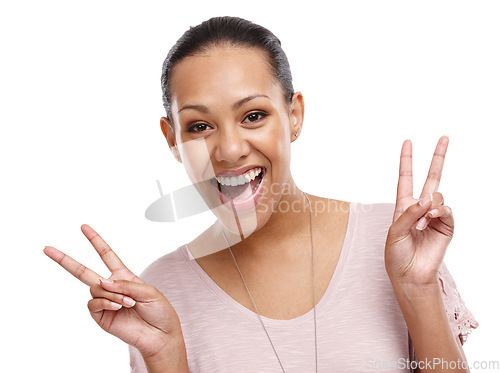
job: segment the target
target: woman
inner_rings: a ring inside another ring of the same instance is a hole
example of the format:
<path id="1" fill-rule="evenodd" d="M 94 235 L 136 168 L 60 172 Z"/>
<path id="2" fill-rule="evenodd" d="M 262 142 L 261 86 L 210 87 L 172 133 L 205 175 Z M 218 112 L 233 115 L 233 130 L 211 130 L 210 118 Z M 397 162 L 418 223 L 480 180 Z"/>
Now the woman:
<path id="1" fill-rule="evenodd" d="M 134 372 L 196 371 L 213 372 L 258 372 L 369 371 L 375 369 L 411 371 L 416 367 L 410 361 L 423 363 L 441 361 L 434 371 L 462 371 L 469 371 L 457 362 L 466 360 L 461 346 L 468 332 L 478 325 L 461 300 L 442 260 L 454 230 L 453 215 L 437 190 L 449 139 L 440 138 L 420 198 L 413 198 L 411 142 L 405 141 L 402 148 L 396 204 L 364 204 L 327 199 L 303 193 L 294 182 L 290 170 L 290 144 L 299 137 L 304 119 L 304 102 L 302 94 L 293 90 L 289 64 L 277 38 L 269 30 L 239 18 L 215 17 L 187 31 L 175 45 L 165 60 L 162 78 L 163 97 L 167 116 L 160 119 L 162 131 L 176 159 L 183 163 L 194 186 L 217 217 L 216 223 L 188 244 L 152 263 L 139 278 L 129 271 L 99 235 L 86 224 L 81 228 L 113 275 L 107 280 L 51 246 L 44 249 L 46 254 L 90 287 L 93 298 L 87 303 L 92 317 L 103 329 L 131 345 L 131 365 Z"/>

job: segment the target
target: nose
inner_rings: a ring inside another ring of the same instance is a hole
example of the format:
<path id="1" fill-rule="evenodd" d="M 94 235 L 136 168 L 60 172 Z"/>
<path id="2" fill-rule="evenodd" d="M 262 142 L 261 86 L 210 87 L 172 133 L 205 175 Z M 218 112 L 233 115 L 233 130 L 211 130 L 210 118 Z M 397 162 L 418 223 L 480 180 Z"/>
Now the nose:
<path id="1" fill-rule="evenodd" d="M 250 151 L 250 146 L 245 137 L 244 129 L 238 127 L 233 125 L 229 125 L 219 129 L 215 139 L 216 143 L 216 147 L 214 156 L 216 161 L 221 162 L 226 162 L 230 164 L 237 164 L 241 157 L 244 157 L 248 155 Z"/>

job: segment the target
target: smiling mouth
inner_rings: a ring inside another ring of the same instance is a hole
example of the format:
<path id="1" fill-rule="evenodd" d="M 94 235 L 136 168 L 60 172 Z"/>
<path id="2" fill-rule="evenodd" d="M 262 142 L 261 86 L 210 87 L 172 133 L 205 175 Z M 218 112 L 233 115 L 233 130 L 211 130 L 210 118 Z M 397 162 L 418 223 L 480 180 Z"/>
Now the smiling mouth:
<path id="1" fill-rule="evenodd" d="M 227 197 L 234 200 L 245 200 L 251 197 L 255 193 L 263 179 L 266 170 L 262 167 L 256 167 L 256 168 L 249 170 L 241 175 L 228 177 L 221 176 L 212 178 L 211 181 L 212 185 L 222 194 Z"/>

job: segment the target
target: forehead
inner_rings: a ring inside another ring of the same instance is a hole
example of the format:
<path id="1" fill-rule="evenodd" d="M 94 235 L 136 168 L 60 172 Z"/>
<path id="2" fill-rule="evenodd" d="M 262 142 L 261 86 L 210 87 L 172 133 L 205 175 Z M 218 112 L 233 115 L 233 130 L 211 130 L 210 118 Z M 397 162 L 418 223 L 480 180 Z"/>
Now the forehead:
<path id="1" fill-rule="evenodd" d="M 250 94 L 264 94 L 275 99 L 282 99 L 282 88 L 274 77 L 265 52 L 257 48 L 239 47 L 219 47 L 200 54 L 187 57 L 180 61 L 173 69 L 171 75 L 171 85 L 170 85 L 173 110 L 186 104 L 202 103 L 207 105 L 225 103 L 230 104 L 239 98 L 246 97 Z"/>

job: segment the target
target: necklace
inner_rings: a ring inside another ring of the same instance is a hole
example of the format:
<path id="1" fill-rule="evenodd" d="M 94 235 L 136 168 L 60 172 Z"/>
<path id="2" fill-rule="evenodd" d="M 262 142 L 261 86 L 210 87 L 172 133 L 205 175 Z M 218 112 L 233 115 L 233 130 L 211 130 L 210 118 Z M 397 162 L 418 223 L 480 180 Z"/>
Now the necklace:
<path id="1" fill-rule="evenodd" d="M 314 250 L 313 239 L 312 212 L 311 203 L 308 196 L 302 191 L 308 202 L 310 219 L 310 227 L 312 262 L 313 292 L 314 308 L 313 306 L 314 322 L 315 348 L 315 361 L 316 373 L 318 372 L 317 340 L 316 321 L 316 305 L 315 286 L 314 263 Z M 284 368 L 275 348 L 273 343 L 265 326 L 263 322 L 260 314 L 248 288 L 238 265 L 235 257 L 232 251 L 226 236 L 223 229 L 222 231 L 223 235 L 228 247 L 236 266 L 244 285 L 255 309 L 261 324 L 265 332 L 282 370 L 285 373 Z"/>

